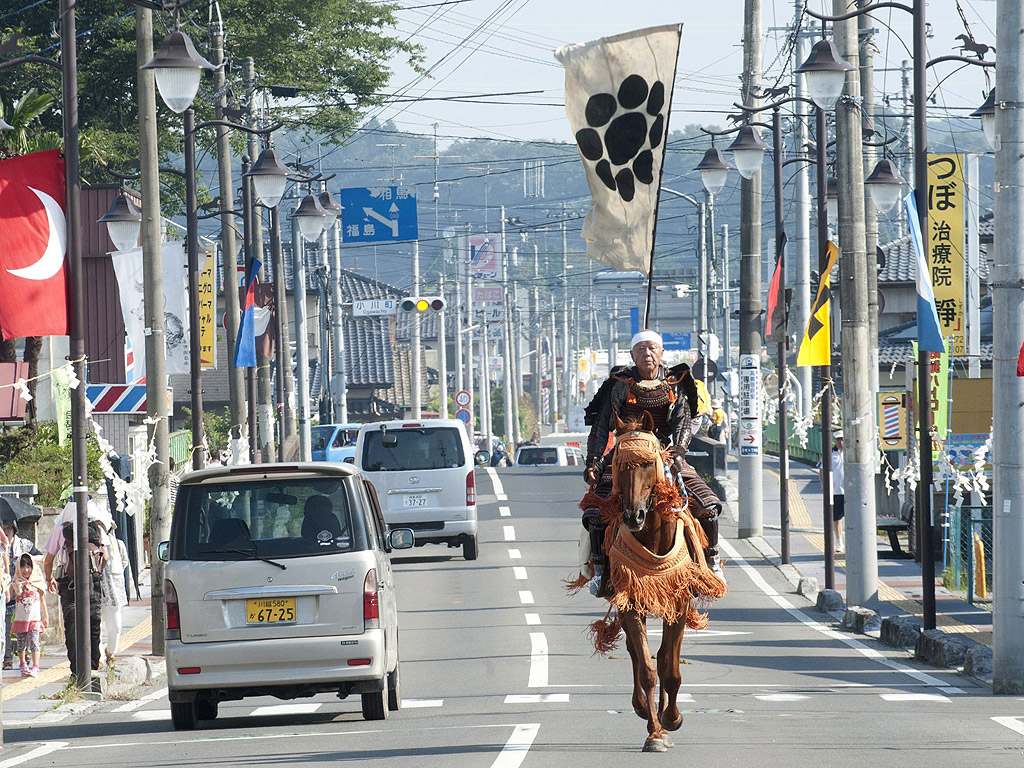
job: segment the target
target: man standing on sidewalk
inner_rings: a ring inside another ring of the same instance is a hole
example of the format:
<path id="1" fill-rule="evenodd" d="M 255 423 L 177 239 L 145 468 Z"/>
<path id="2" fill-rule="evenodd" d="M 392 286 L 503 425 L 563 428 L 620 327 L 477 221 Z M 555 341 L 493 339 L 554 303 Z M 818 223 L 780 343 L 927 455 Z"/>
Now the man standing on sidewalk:
<path id="1" fill-rule="evenodd" d="M 843 440 L 843 433 L 840 429 L 833 434 L 834 444 L 832 455 L 833 522 L 834 530 L 835 554 L 845 554 L 845 542 L 843 534 L 843 520 L 845 513 Z"/>

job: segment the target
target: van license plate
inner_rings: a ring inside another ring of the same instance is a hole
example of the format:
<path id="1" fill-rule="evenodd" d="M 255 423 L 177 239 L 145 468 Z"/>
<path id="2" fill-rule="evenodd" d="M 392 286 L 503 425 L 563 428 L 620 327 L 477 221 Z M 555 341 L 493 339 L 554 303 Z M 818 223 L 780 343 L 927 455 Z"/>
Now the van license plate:
<path id="1" fill-rule="evenodd" d="M 427 497 L 424 495 L 404 495 L 403 500 L 403 507 L 408 508 L 427 507 Z"/>
<path id="2" fill-rule="evenodd" d="M 289 598 L 255 599 L 246 599 L 246 624 L 280 624 L 296 622 L 296 616 L 295 597 Z"/>

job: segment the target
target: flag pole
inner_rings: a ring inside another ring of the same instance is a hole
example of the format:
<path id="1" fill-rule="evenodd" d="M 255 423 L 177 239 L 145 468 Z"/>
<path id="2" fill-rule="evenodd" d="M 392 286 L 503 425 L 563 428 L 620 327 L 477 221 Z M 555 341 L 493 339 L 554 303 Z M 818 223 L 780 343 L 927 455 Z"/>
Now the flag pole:
<path id="1" fill-rule="evenodd" d="M 649 327 L 652 298 L 655 250 L 658 214 L 660 205 L 660 195 L 665 164 L 674 87 L 669 90 L 667 108 L 665 114 L 665 126 L 662 140 L 665 144 L 666 149 L 662 151 L 662 160 L 659 172 L 658 184 L 654 204 L 654 218 L 652 228 L 650 258 L 649 263 L 647 293 L 644 317 L 644 328 Z M 678 61 L 678 56 L 681 39 L 682 26 L 681 24 L 677 26 L 677 39 L 676 54 L 673 64 L 673 85 L 675 71 Z"/>

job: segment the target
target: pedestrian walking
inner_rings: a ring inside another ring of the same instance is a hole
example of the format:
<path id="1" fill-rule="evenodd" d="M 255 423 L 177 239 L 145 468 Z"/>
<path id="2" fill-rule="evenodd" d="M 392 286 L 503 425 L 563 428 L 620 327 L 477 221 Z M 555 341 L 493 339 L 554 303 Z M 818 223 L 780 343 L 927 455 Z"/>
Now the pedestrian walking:
<path id="1" fill-rule="evenodd" d="M 832 468 L 832 483 L 831 483 L 833 503 L 834 550 L 836 554 L 845 554 L 845 540 L 843 534 L 845 511 L 843 441 L 843 430 L 838 430 L 833 433 Z M 819 475 L 823 481 L 823 467 L 819 466 Z"/>
<path id="2" fill-rule="evenodd" d="M 88 672 L 77 668 L 75 611 L 76 607 L 75 559 L 79 554 L 75 548 L 74 522 L 76 518 L 76 504 L 70 501 L 65 507 L 45 545 L 44 572 L 48 591 L 59 596 L 64 626 L 66 647 L 73 677 L 77 680 L 82 680 Z M 100 577 L 107 560 L 106 538 L 102 528 L 97 521 L 103 514 L 91 500 L 88 504 L 88 547 L 87 551 L 90 595 L 89 610 L 91 669 L 96 671 L 100 666 L 101 595 L 100 588 Z"/>
<path id="3" fill-rule="evenodd" d="M 15 606 L 15 596 L 13 590 L 8 589 L 16 575 L 16 570 L 22 554 L 37 556 L 43 554 L 31 540 L 18 535 L 14 521 L 4 520 L 0 529 L 0 544 L 4 549 L 2 572 L 4 576 L 3 591 L 7 598 L 4 602 L 5 630 L 0 645 L 3 649 L 3 669 L 12 669 L 15 647 L 11 640 Z"/>
<path id="4" fill-rule="evenodd" d="M 101 628 L 105 638 L 105 655 L 107 666 L 114 666 L 123 624 L 123 607 L 128 604 L 128 596 L 125 579 L 125 571 L 129 563 L 126 545 L 114 535 L 115 523 L 111 517 L 107 516 L 98 521 L 104 527 L 109 543 L 107 547 L 109 558 L 101 573 L 100 584 L 102 606 L 101 611 Z"/>
<path id="5" fill-rule="evenodd" d="M 21 555 L 18 566 L 18 574 L 12 587 L 15 598 L 15 612 L 13 628 L 18 640 L 18 653 L 22 677 L 37 677 L 39 673 L 40 637 L 48 624 L 48 616 L 45 601 L 45 587 L 40 573 L 32 556 L 26 553 Z M 28 664 L 30 653 L 31 665 Z"/>

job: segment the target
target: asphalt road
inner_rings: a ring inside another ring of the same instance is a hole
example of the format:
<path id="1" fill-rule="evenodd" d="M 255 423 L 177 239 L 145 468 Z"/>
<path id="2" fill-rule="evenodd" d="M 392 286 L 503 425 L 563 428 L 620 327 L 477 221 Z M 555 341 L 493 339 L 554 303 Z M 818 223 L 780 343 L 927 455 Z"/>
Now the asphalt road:
<path id="1" fill-rule="evenodd" d="M 401 765 L 458 767 L 575 766 L 620 768 L 635 761 L 720 766 L 809 767 L 895 764 L 943 768 L 1020 766 L 1024 750 L 1024 698 L 992 696 L 989 689 L 957 674 L 916 665 L 907 655 L 860 636 L 839 632 L 745 542 L 736 542 L 731 524 L 724 525 L 730 592 L 712 611 L 709 631 L 688 634 L 683 645 L 682 729 L 674 735 L 676 747 L 663 755 L 641 755 L 646 729 L 630 708 L 630 666 L 624 649 L 605 659 L 594 657 L 584 631 L 588 623 L 604 613 L 603 603 L 585 594 L 568 597 L 561 582 L 574 571 L 579 516 L 575 506 L 583 488 L 576 469 L 514 468 L 479 474 L 481 549 L 478 561 L 464 562 L 459 551 L 427 546 L 395 559 L 401 619 L 402 684 L 406 707 L 381 724 L 362 721 L 356 696 L 342 702 L 328 695 L 289 703 L 266 699 L 222 703 L 219 718 L 201 730 L 182 734 L 172 730 L 165 692 L 157 689 L 138 702 L 104 702 L 81 716 L 50 724 L 7 729 L 0 766 L 303 766 L 348 761 L 368 766 Z"/>

